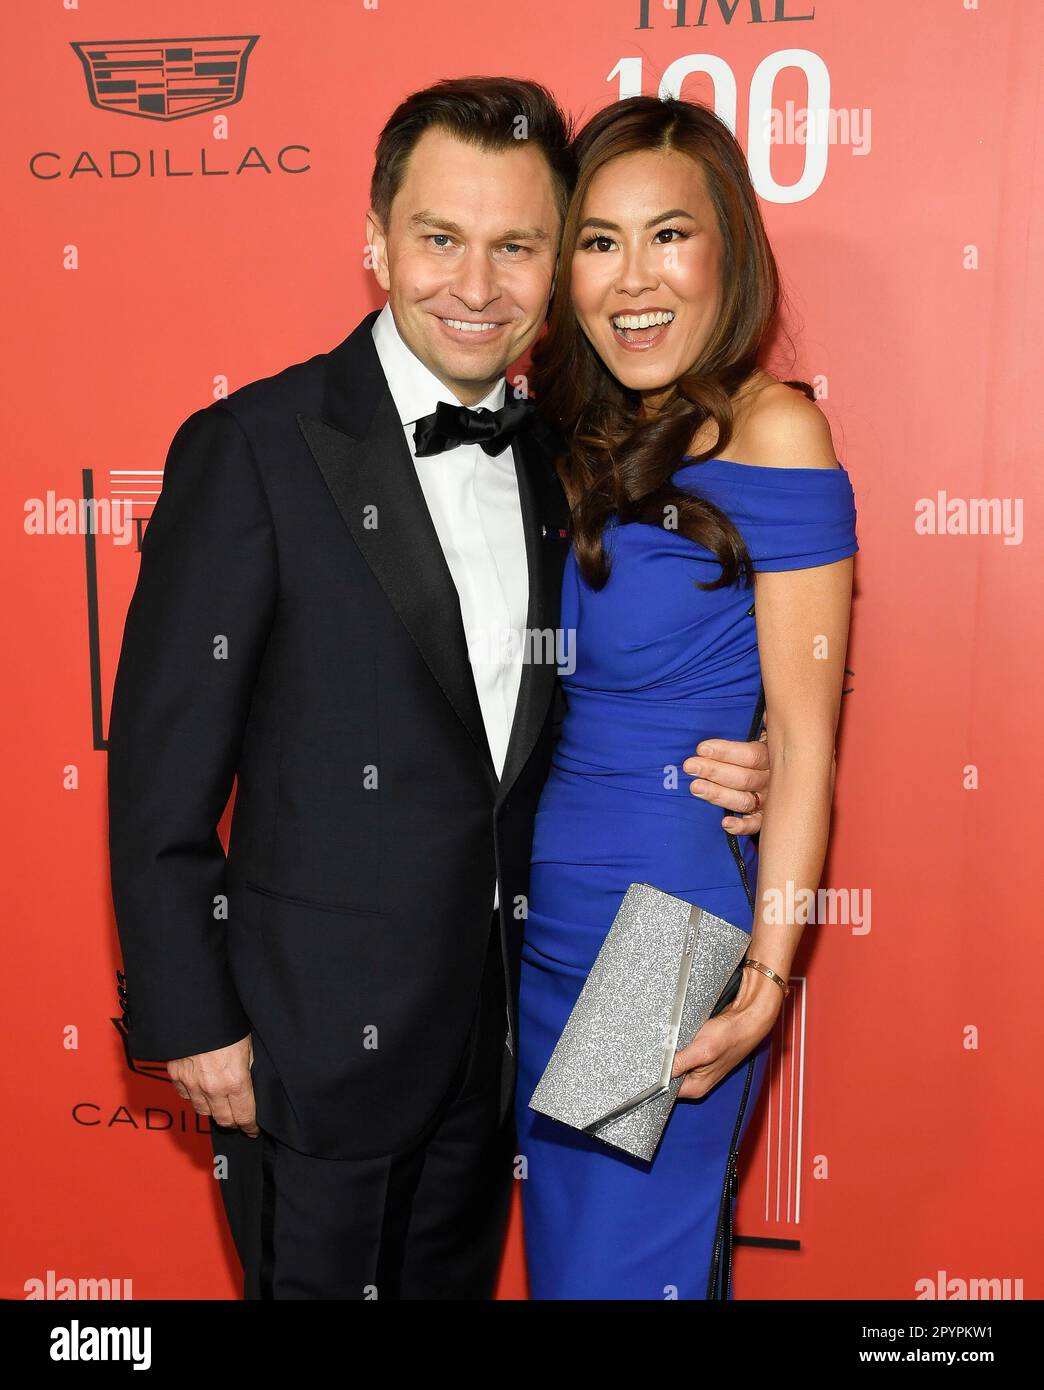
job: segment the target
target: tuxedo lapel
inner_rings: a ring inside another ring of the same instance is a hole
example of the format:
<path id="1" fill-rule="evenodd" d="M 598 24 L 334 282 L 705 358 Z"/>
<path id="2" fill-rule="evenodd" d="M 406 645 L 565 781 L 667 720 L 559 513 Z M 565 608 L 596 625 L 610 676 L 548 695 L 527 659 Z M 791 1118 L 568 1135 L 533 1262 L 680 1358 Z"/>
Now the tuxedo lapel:
<path id="1" fill-rule="evenodd" d="M 349 533 L 483 757 L 494 788 L 497 781 L 470 663 L 459 599 L 370 332 L 379 311 L 374 311 L 329 355 L 321 418 L 298 413 L 298 424 Z M 543 634 L 550 632 L 552 658 L 558 624 L 562 570 L 567 544 L 560 535 L 568 523 L 568 509 L 549 460 L 555 438 L 536 421 L 518 433 L 512 445 L 524 529 L 529 581 L 529 598 L 519 693 L 496 802 L 504 799 L 531 753 L 547 713 L 556 675 L 554 660 L 548 661 Z M 538 635 L 531 650 L 530 634 Z"/>
<path id="2" fill-rule="evenodd" d="M 321 420 L 298 413 L 298 424 L 351 536 L 440 686 L 484 758 L 494 785 L 496 777 L 469 659 L 457 592 L 416 474 L 415 466 L 370 334 L 375 310 L 329 356 Z"/>
<path id="3" fill-rule="evenodd" d="M 545 718 L 554 689 L 562 573 L 567 544 L 558 534 L 567 527 L 567 506 L 550 464 L 549 435 L 536 420 L 516 436 L 513 446 L 525 537 L 529 578 L 529 599 L 519 693 L 497 801 L 504 798 L 532 752 Z"/>

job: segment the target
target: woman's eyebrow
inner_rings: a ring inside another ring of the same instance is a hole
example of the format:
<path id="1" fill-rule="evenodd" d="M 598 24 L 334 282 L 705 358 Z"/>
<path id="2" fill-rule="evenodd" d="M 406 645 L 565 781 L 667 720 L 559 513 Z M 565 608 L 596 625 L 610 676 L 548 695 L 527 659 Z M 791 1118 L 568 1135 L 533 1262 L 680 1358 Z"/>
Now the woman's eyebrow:
<path id="1" fill-rule="evenodd" d="M 676 208 L 664 212 L 648 220 L 644 225 L 644 229 L 649 229 L 663 221 L 678 217 L 682 217 L 695 220 L 691 213 L 684 209 Z M 602 227 L 615 231 L 623 230 L 619 225 L 605 219 L 597 218 L 586 218 L 577 230 L 582 230 L 591 226 Z"/>

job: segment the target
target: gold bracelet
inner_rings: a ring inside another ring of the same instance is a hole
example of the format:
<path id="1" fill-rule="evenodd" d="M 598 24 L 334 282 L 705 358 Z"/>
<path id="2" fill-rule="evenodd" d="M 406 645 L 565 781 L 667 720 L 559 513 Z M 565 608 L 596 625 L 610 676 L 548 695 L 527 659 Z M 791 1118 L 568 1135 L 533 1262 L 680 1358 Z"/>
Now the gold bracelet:
<path id="1" fill-rule="evenodd" d="M 788 984 L 783 978 L 770 968 L 758 961 L 751 959 L 747 959 L 744 963 L 745 967 L 751 967 L 756 969 L 777 983 L 782 991 L 784 998 L 789 996 L 790 988 Z"/>

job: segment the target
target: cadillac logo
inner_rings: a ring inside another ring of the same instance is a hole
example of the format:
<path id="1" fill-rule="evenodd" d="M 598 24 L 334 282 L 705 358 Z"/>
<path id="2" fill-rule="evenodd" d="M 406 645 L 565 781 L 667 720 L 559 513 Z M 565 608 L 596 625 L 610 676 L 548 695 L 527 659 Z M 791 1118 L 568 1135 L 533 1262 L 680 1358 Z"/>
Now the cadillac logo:
<path id="1" fill-rule="evenodd" d="M 161 39 L 113 40 L 70 44 L 83 64 L 91 104 L 117 113 L 161 121 L 173 121 L 237 103 L 243 94 L 247 58 L 258 39 L 258 35 Z"/>

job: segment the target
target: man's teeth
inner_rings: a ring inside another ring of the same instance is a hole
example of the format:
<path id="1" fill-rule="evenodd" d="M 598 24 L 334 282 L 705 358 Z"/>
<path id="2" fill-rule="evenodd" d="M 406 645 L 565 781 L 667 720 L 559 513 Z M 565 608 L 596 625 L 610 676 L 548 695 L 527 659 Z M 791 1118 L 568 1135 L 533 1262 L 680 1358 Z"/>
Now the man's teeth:
<path id="1" fill-rule="evenodd" d="M 651 314 L 631 315 L 617 315 L 612 317 L 611 321 L 614 327 L 621 329 L 638 329 L 661 325 L 672 322 L 675 316 L 672 311 L 659 311 Z"/>
<path id="2" fill-rule="evenodd" d="M 496 323 L 478 323 L 467 321 L 448 319 L 442 319 L 446 324 L 455 329 L 466 331 L 471 331 L 478 332 L 487 331 L 498 326 Z"/>

